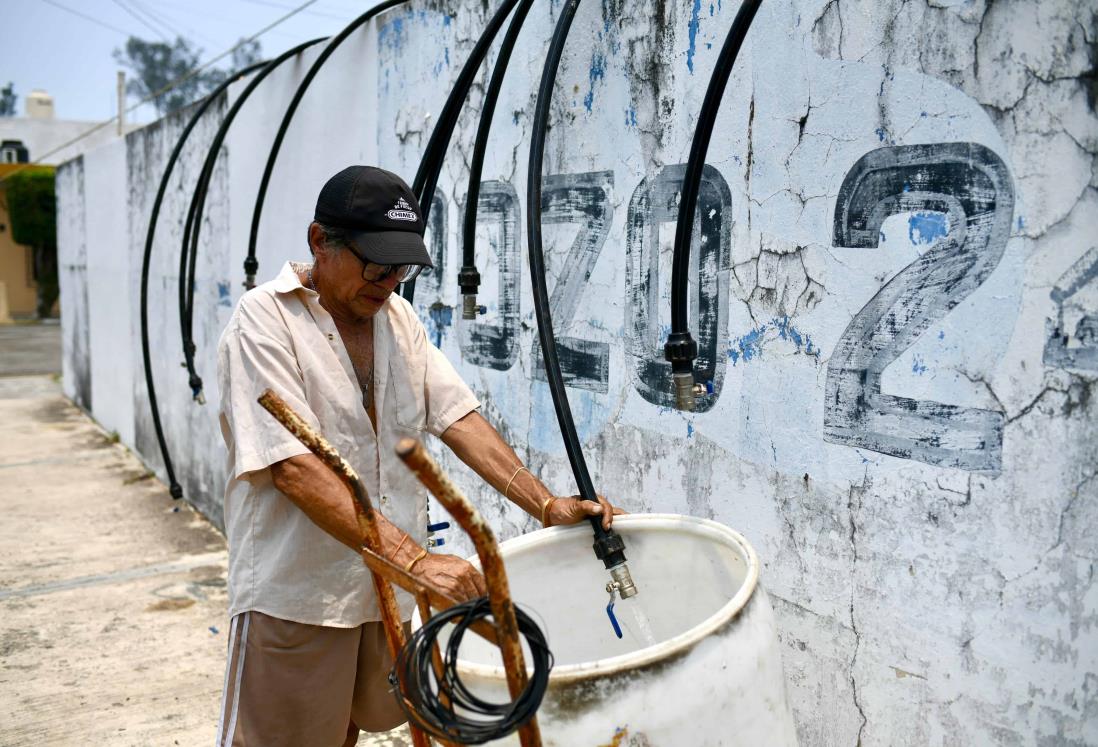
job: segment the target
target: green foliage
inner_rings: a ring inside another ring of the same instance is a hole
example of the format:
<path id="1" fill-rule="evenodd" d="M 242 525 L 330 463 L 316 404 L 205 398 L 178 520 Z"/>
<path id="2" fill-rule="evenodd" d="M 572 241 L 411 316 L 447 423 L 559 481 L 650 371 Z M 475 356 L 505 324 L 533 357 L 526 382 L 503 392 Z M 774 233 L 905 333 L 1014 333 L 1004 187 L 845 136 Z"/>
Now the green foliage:
<path id="1" fill-rule="evenodd" d="M 16 112 L 17 97 L 14 92 L 14 84 L 10 81 L 7 86 L 0 88 L 0 117 L 10 117 L 15 116 Z"/>
<path id="2" fill-rule="evenodd" d="M 13 239 L 17 243 L 36 247 L 54 247 L 56 243 L 55 178 L 53 168 L 28 168 L 15 173 L 5 179 L 4 183 Z"/>
<path id="3" fill-rule="evenodd" d="M 130 36 L 123 49 L 114 49 L 114 60 L 130 69 L 134 75 L 127 83 L 127 93 L 139 99 L 144 100 L 187 74 L 200 65 L 203 50 L 182 37 L 177 37 L 173 43 L 149 41 Z M 200 98 L 221 83 L 230 74 L 223 70 L 211 68 L 180 82 L 169 90 L 155 97 L 152 101 L 160 116 L 176 110 Z M 261 52 L 259 42 L 252 41 L 233 51 L 232 60 L 234 71 L 259 60 Z"/>
<path id="4" fill-rule="evenodd" d="M 13 240 L 17 243 L 32 247 L 34 262 L 33 270 L 38 292 L 38 316 L 43 317 L 48 316 L 58 296 L 55 183 L 53 167 L 23 169 L 8 176 L 3 183 Z"/>

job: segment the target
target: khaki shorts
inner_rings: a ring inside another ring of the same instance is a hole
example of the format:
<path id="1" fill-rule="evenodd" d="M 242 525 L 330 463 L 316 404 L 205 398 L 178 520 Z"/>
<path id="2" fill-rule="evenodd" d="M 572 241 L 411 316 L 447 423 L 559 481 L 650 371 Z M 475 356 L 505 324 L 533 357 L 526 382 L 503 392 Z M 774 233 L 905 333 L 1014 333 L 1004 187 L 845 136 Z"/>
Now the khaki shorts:
<path id="1" fill-rule="evenodd" d="M 219 747 L 266 747 L 280 745 L 330 747 L 356 744 L 359 729 L 371 732 L 388 731 L 406 721 L 386 679 L 392 666 L 382 623 L 373 621 L 350 629 L 317 626 L 286 621 L 253 611 L 232 617 L 229 635 L 229 650 L 217 739 Z"/>

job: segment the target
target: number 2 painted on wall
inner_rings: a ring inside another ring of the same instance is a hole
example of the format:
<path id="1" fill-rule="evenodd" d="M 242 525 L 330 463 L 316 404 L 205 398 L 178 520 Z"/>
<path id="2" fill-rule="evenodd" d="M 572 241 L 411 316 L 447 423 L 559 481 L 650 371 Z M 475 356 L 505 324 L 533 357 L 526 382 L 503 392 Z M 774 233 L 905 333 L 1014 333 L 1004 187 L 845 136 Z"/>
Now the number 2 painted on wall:
<path id="1" fill-rule="evenodd" d="M 933 211 L 948 214 L 949 234 L 885 284 L 847 326 L 829 362 L 825 389 L 824 440 L 927 463 L 975 471 L 997 472 L 1001 466 L 1003 413 L 885 394 L 881 390 L 882 371 L 919 338 L 933 322 L 941 318 L 984 282 L 1001 260 L 1009 236 L 1013 210 L 1013 188 L 1007 167 L 994 152 L 974 142 L 882 147 L 863 156 L 848 173 L 838 193 L 834 222 L 834 245 L 846 247 L 876 248 L 881 225 L 889 215 L 913 211 Z"/>

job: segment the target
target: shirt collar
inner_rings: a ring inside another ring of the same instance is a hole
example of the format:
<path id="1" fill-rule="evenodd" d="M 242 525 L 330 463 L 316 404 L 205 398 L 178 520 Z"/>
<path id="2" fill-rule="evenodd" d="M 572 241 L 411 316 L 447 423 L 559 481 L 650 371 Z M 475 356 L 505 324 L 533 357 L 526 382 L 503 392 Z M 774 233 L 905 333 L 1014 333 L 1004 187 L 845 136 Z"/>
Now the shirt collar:
<path id="1" fill-rule="evenodd" d="M 272 289 L 277 293 L 291 293 L 299 289 L 303 290 L 307 293 L 316 294 L 316 292 L 306 287 L 302 284 L 298 274 L 299 271 L 307 270 L 312 267 L 312 263 L 305 263 L 301 262 L 287 261 L 271 284 Z"/>

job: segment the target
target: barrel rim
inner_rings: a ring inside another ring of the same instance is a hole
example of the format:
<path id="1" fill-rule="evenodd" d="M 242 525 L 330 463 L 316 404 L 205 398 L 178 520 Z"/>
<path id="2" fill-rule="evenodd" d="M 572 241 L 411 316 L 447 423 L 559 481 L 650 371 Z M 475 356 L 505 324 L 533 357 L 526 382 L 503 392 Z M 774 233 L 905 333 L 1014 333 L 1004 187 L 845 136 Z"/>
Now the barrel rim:
<path id="1" fill-rule="evenodd" d="M 712 520 L 677 514 L 664 513 L 660 514 L 632 514 L 615 516 L 614 525 L 622 528 L 637 524 L 651 524 L 668 526 L 672 524 L 690 524 L 706 533 L 728 540 L 743 553 L 747 568 L 743 584 L 734 596 L 708 618 L 686 631 L 649 647 L 607 658 L 555 667 L 550 674 L 550 684 L 554 686 L 571 684 L 597 677 L 609 676 L 652 665 L 687 652 L 703 640 L 725 626 L 743 610 L 751 599 L 758 584 L 759 572 L 759 560 L 755 550 L 742 534 L 721 523 Z M 590 528 L 584 523 L 577 525 L 553 527 L 521 535 L 500 544 L 505 561 L 508 554 L 544 540 L 550 536 L 574 533 L 590 533 Z M 477 677 L 503 681 L 505 677 L 504 668 L 459 659 L 459 672 Z M 479 568 L 479 560 L 475 556 L 468 559 Z"/>

